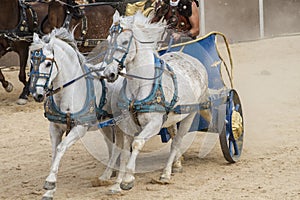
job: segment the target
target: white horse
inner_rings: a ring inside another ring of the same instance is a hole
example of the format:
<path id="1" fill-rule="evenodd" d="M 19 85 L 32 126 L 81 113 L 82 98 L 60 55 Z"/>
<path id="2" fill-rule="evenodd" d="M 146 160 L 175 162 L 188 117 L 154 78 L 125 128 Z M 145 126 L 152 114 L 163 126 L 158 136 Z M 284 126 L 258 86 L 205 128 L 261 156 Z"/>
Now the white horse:
<path id="1" fill-rule="evenodd" d="M 104 81 L 94 78 L 100 74 L 91 73 L 89 67 L 97 67 L 95 66 L 88 66 L 85 62 L 85 58 L 78 50 L 72 33 L 63 28 L 53 30 L 51 34 L 40 39 L 37 34 L 34 34 L 34 40 L 31 46 L 32 58 L 33 69 L 31 72 L 31 82 L 30 87 L 33 97 L 37 102 L 41 102 L 45 100 L 45 96 L 47 96 L 45 103 L 45 115 L 50 122 L 50 135 L 52 146 L 52 163 L 50 173 L 46 179 L 44 187 L 47 190 L 42 199 L 52 199 L 56 188 L 57 175 L 60 161 L 67 149 L 82 137 L 89 129 L 91 124 L 96 124 L 100 118 L 105 118 L 106 115 L 104 111 L 111 113 L 110 104 L 110 92 L 112 85 L 104 87 Z M 108 165 L 103 175 L 98 178 L 103 181 L 107 180 L 111 177 L 113 168 L 122 148 L 123 140 L 118 128 L 115 128 L 115 136 L 118 148 L 114 144 L 110 149 L 110 159 Z M 106 141 L 109 146 L 113 143 L 113 134 L 111 128 L 103 128 Z M 116 181 L 116 184 L 111 187 L 110 192 L 120 192 L 120 186 L 121 178 L 123 175 L 121 169 Z M 121 155 L 120 169 L 125 168 L 124 160 Z M 96 110 L 103 111 L 100 116 L 96 114 Z M 63 135 L 66 131 L 66 136 L 63 140 Z M 106 91 L 107 97 L 103 96 Z"/>
<path id="2" fill-rule="evenodd" d="M 122 68 L 126 69 L 126 81 L 120 93 L 119 101 L 119 105 L 125 109 L 132 111 L 136 123 L 140 125 L 141 131 L 134 138 L 132 145 L 132 153 L 126 167 L 126 172 L 121 185 L 121 189 L 132 189 L 135 178 L 134 176 L 137 156 L 142 149 L 145 143 L 152 137 L 158 134 L 161 128 L 166 127 L 171 127 L 178 122 L 181 122 L 177 132 L 172 141 L 170 155 L 166 165 L 159 179 L 164 182 L 169 182 L 171 177 L 172 165 L 182 154 L 180 148 L 184 135 L 187 133 L 198 110 L 193 110 L 189 113 L 181 114 L 176 114 L 173 109 L 178 105 L 198 104 L 208 102 L 208 77 L 205 67 L 196 59 L 188 55 L 181 52 L 173 52 L 167 53 L 160 57 L 157 55 L 156 46 L 166 26 L 162 23 L 150 24 L 148 18 L 144 17 L 141 13 L 137 13 L 134 17 L 122 17 L 115 21 L 115 32 L 112 36 L 106 62 L 107 63 L 103 74 L 111 83 L 117 79 L 119 74 L 123 75 Z"/>

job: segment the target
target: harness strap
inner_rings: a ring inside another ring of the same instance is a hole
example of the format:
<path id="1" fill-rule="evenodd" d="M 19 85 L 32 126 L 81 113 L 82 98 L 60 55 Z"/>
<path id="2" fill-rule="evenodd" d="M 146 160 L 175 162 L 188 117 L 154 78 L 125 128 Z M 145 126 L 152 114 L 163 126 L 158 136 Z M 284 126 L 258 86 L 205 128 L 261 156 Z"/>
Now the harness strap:
<path id="1" fill-rule="evenodd" d="M 171 111 L 178 100 L 178 86 L 177 79 L 176 75 L 171 67 L 163 62 L 162 60 L 154 56 L 155 68 L 155 75 L 156 79 L 154 81 L 152 89 L 149 95 L 144 99 L 140 100 L 128 99 L 125 91 L 127 83 L 126 79 L 124 79 L 124 83 L 122 89 L 121 87 L 120 95 L 121 101 L 117 103 L 120 109 L 125 109 L 130 110 L 134 117 L 135 112 L 163 112 L 168 113 Z M 162 73 L 159 72 L 164 70 L 165 64 L 169 73 L 172 78 L 174 86 L 174 91 L 172 100 L 168 103 L 165 98 L 164 93 L 162 86 Z M 156 75 L 161 74 L 158 77 Z"/>
<path id="2" fill-rule="evenodd" d="M 69 29 L 71 21 L 71 20 L 73 16 L 69 10 L 67 10 L 66 13 L 67 15 L 64 22 L 62 26 L 64 28 Z"/>
<path id="3" fill-rule="evenodd" d="M 140 127 L 141 126 L 139 121 L 138 118 L 137 111 L 135 109 L 134 104 L 135 100 L 132 100 L 132 101 L 129 106 L 129 111 L 131 114 L 133 118 L 135 124 L 139 126 Z"/>
<path id="4" fill-rule="evenodd" d="M 73 13 L 68 10 L 70 9 L 67 9 L 66 12 L 67 16 L 66 16 L 62 27 L 69 29 L 70 27 L 71 21 L 73 17 L 77 18 L 81 18 L 81 35 L 82 33 L 81 39 L 77 40 L 76 39 L 77 43 L 78 46 L 91 47 L 97 46 L 101 42 L 105 40 L 104 38 L 102 39 L 87 39 L 86 36 L 88 29 L 88 21 L 87 17 L 83 14 L 77 16 Z"/>
<path id="5" fill-rule="evenodd" d="M 8 30 L 0 30 L 0 36 L 12 41 L 23 40 L 29 42 L 33 41 L 32 40 L 32 32 L 37 31 L 38 27 L 38 19 L 37 14 L 34 10 L 31 5 L 21 0 L 19 0 L 20 16 L 20 18 L 18 24 L 14 29 Z M 33 30 L 29 30 L 28 18 L 26 10 L 29 10 L 31 16 L 29 17 L 32 17 L 33 25 Z"/>
<path id="6" fill-rule="evenodd" d="M 75 113 L 66 112 L 66 113 L 60 110 L 59 106 L 57 106 L 55 102 L 51 92 L 49 93 L 44 106 L 45 112 L 44 114 L 47 119 L 52 122 L 66 124 L 67 126 L 67 132 L 72 129 L 75 125 L 79 124 L 88 125 L 97 121 L 100 119 L 107 117 L 111 117 L 103 108 L 106 102 L 106 88 L 104 80 L 100 79 L 102 86 L 102 95 L 100 99 L 99 105 L 96 105 L 96 97 L 94 91 L 93 76 L 89 73 L 91 73 L 87 66 L 83 66 L 83 71 L 85 74 L 64 85 L 65 87 L 71 84 L 80 78 L 86 76 L 86 84 L 87 92 L 85 102 L 81 110 Z M 62 86 L 53 91 L 57 92 L 56 93 L 64 87 Z"/>
<path id="7" fill-rule="evenodd" d="M 66 114 L 66 123 L 67 127 L 66 132 L 66 137 L 68 135 L 71 130 L 72 126 L 71 128 L 71 113 L 69 112 L 67 113 Z"/>

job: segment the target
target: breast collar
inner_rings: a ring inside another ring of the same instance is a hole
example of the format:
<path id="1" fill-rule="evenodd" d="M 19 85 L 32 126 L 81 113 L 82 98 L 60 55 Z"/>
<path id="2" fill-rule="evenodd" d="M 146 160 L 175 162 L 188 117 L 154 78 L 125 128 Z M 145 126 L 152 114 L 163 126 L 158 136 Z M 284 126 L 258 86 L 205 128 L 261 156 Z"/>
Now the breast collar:
<path id="1" fill-rule="evenodd" d="M 165 65 L 172 78 L 174 86 L 174 91 L 172 100 L 170 102 L 166 101 L 162 85 L 162 76 L 160 76 L 154 81 L 152 89 L 149 95 L 145 99 L 141 100 L 129 99 L 126 95 L 126 89 L 127 81 L 128 80 L 124 79 L 123 86 L 120 92 L 118 106 L 121 109 L 127 109 L 133 112 L 139 112 L 143 113 L 148 112 L 164 112 L 169 113 L 170 111 L 178 100 L 178 88 L 177 79 L 176 75 L 171 67 L 158 57 L 154 55 L 155 71 L 155 77 L 162 72 L 160 70 L 165 70 L 164 67 Z"/>
<path id="2" fill-rule="evenodd" d="M 61 111 L 55 102 L 53 96 L 48 96 L 45 102 L 44 107 L 45 112 L 44 115 L 49 121 L 57 123 L 66 124 L 70 122 L 71 127 L 79 124 L 82 125 L 88 125 L 101 119 L 107 117 L 111 117 L 103 108 L 106 102 L 106 91 L 107 89 L 105 85 L 105 81 L 101 79 L 102 89 L 102 94 L 99 105 L 96 105 L 96 95 L 95 97 L 93 78 L 91 74 L 85 78 L 86 80 L 86 84 L 87 92 L 85 102 L 81 110 L 75 113 L 68 113 Z M 84 66 L 84 73 L 89 71 L 88 67 Z"/>

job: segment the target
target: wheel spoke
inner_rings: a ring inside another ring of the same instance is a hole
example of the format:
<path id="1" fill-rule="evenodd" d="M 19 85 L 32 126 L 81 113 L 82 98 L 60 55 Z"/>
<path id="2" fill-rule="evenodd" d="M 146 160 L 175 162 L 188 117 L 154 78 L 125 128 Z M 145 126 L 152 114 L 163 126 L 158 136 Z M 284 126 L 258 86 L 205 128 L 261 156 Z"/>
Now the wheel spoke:
<path id="1" fill-rule="evenodd" d="M 235 150 L 234 155 L 239 155 L 240 153 L 239 152 L 239 148 L 236 141 L 234 140 L 233 142 L 234 150 L 234 152 Z"/>

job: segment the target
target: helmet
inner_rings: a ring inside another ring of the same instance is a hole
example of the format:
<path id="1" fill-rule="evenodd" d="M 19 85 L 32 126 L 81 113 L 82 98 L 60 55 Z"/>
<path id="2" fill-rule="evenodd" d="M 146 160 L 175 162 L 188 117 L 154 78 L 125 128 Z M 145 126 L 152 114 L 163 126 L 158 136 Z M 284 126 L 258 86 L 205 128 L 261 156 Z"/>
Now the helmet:
<path id="1" fill-rule="evenodd" d="M 177 6 L 180 0 L 178 0 L 174 1 L 170 0 L 170 5 L 174 7 L 175 6 Z"/>

